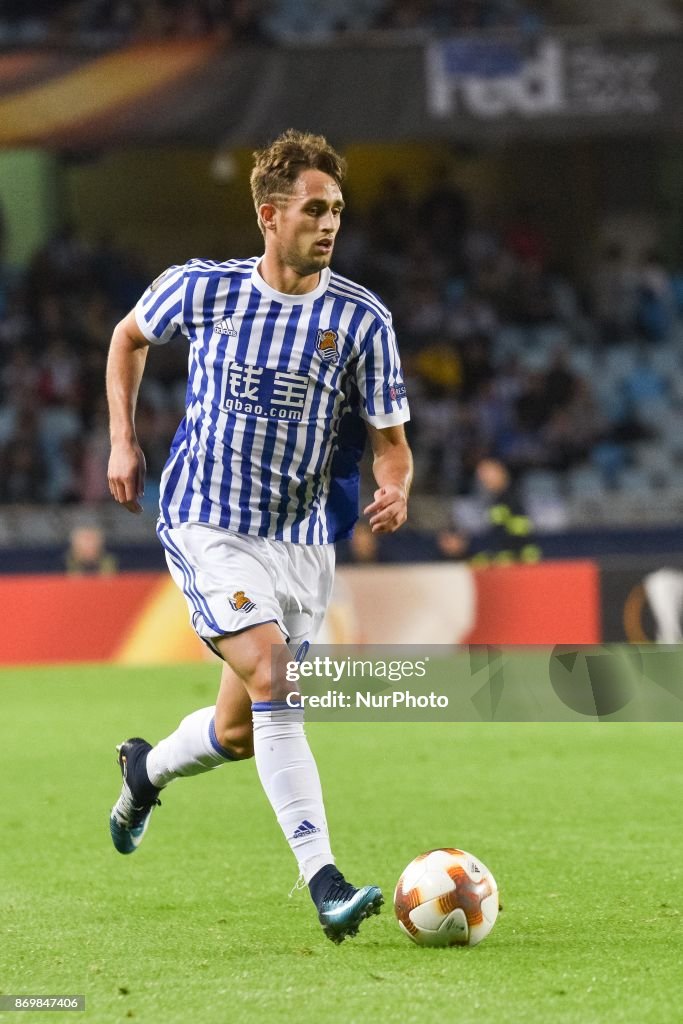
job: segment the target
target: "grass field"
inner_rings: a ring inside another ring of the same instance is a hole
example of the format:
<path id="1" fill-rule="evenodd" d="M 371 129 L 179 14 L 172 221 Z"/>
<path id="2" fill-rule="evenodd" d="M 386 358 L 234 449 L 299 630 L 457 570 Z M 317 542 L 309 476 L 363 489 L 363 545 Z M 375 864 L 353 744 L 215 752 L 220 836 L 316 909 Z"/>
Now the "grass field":
<path id="1" fill-rule="evenodd" d="M 323 937 L 306 890 L 287 896 L 296 879 L 296 867 L 256 778 L 253 761 L 227 766 L 204 777 L 173 783 L 140 851 L 127 859 L 115 853 L 108 836 L 108 811 L 120 789 L 113 745 L 132 733 L 155 740 L 171 731 L 184 713 L 213 701 L 217 674 L 215 666 L 135 670 L 98 666 L 3 671 L 0 675 L 0 754 L 2 761 L 0 908 L 0 993 L 86 994 L 86 1012 L 75 1019 L 105 1024 L 130 1020 L 147 1024 L 250 1024 L 257 1021 L 405 1024 L 539 1022 L 670 1023 L 680 1018 L 683 1001 L 683 874 L 679 823 L 683 804 L 682 725 L 670 724 L 311 724 L 308 731 L 323 779 L 333 844 L 340 866 L 356 885 L 374 881 L 384 888 L 388 904 L 381 916 L 366 922 L 357 938 L 336 948 Z M 499 882 L 505 909 L 491 935 L 475 949 L 426 950 L 415 947 L 398 930 L 391 907 L 392 888 L 405 864 L 420 851 L 444 845 L 468 848 L 491 868 Z M 1 1013 L 1 1020 L 18 1021 L 40 1015 Z"/>

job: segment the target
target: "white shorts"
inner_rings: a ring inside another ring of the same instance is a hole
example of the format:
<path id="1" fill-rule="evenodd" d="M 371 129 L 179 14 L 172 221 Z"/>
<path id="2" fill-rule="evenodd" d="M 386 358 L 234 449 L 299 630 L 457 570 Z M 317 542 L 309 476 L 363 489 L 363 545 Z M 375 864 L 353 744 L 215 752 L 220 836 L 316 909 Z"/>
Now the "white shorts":
<path id="1" fill-rule="evenodd" d="M 276 622 L 294 652 L 305 641 L 312 642 L 323 623 L 334 580 L 335 553 L 333 545 L 304 545 L 235 533 L 211 525 L 185 524 L 174 529 L 161 524 L 157 531 L 165 552 L 170 573 L 186 598 L 193 628 L 213 648 L 213 639 L 268 622 Z"/>

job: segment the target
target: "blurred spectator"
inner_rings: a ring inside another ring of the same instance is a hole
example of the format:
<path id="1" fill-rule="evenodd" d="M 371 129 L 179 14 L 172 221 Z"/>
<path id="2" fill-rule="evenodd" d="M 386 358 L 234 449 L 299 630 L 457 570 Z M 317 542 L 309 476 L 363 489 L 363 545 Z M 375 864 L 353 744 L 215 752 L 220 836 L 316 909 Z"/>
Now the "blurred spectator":
<path id="1" fill-rule="evenodd" d="M 31 320 L 27 310 L 24 296 L 20 286 L 8 287 L 0 318 L 0 365 L 5 363 L 12 350 L 17 349 L 27 343 L 31 330 Z"/>
<path id="2" fill-rule="evenodd" d="M 459 346 L 462 378 L 460 394 L 463 401 L 467 401 L 477 395 L 495 376 L 495 370 L 491 357 L 491 352 L 494 336 L 474 331 L 466 336 Z"/>
<path id="3" fill-rule="evenodd" d="M 77 233 L 73 225 L 66 222 L 60 228 L 35 255 L 31 263 L 28 276 L 28 289 L 34 297 L 50 299 L 60 294 L 69 294 L 72 298 L 87 287 L 92 273 L 91 248 Z M 54 327 L 61 327 L 63 324 L 50 324 Z"/>
<path id="4" fill-rule="evenodd" d="M 350 562 L 361 563 L 376 562 L 379 557 L 379 537 L 373 533 L 369 525 L 363 521 L 359 521 L 348 543 L 348 557 Z"/>
<path id="5" fill-rule="evenodd" d="M 80 372 L 75 352 L 71 350 L 65 339 L 61 337 L 55 337 L 48 346 L 41 361 L 37 389 L 38 398 L 46 405 L 78 404 L 80 385 Z"/>
<path id="6" fill-rule="evenodd" d="M 503 299 L 505 318 L 510 322 L 531 329 L 543 324 L 548 324 L 554 320 L 554 312 L 551 279 L 539 259 L 528 256 L 518 262 L 509 280 L 507 292 Z"/>
<path id="7" fill-rule="evenodd" d="M 673 323 L 675 307 L 675 296 L 671 278 L 657 253 L 653 251 L 644 254 L 639 270 L 639 281 L 637 315 L 637 326 L 646 340 L 655 343 L 663 341 L 669 336 Z"/>
<path id="8" fill-rule="evenodd" d="M 497 452 L 504 446 L 505 440 L 513 431 L 515 402 L 521 383 L 517 365 L 513 360 L 506 364 L 510 372 L 508 377 L 498 374 L 490 379 L 481 382 L 477 390 L 465 408 L 465 421 L 470 431 L 467 448 L 472 457 L 466 468 L 471 473 L 483 451 Z"/>
<path id="9" fill-rule="evenodd" d="M 393 561 L 400 546 L 392 545 L 392 538 L 388 535 L 378 535 L 373 532 L 366 519 L 362 518 L 357 522 L 351 537 L 339 542 L 337 546 L 337 558 L 340 563 L 365 565 Z"/>
<path id="10" fill-rule="evenodd" d="M 439 164 L 434 167 L 431 180 L 417 210 L 420 228 L 426 235 L 433 250 L 441 253 L 446 258 L 450 272 L 461 273 L 463 261 L 463 243 L 469 223 L 469 205 L 466 195 L 451 182 L 449 164 Z"/>
<path id="11" fill-rule="evenodd" d="M 460 560 L 465 557 L 469 545 L 467 538 L 456 530 L 446 529 L 438 532 L 436 538 L 438 552 L 441 557 L 447 560 Z"/>
<path id="12" fill-rule="evenodd" d="M 469 534 L 470 540 L 468 553 L 473 564 L 482 566 L 490 564 L 502 565 L 517 562 L 537 562 L 541 556 L 540 549 L 534 540 L 532 522 L 523 505 L 517 488 L 507 467 L 499 460 L 487 457 L 480 460 L 475 469 L 475 490 L 467 503 L 460 500 L 455 503 L 455 532 L 458 539 Z M 445 546 L 455 548 L 454 543 L 450 539 Z"/>
<path id="13" fill-rule="evenodd" d="M 450 337 L 458 341 L 466 341 L 477 338 L 484 342 L 494 338 L 499 325 L 496 312 L 491 302 L 473 289 L 465 289 L 462 296 L 448 316 L 447 328 Z"/>
<path id="14" fill-rule="evenodd" d="M 636 414 L 646 411 L 648 406 L 654 404 L 659 405 L 668 397 L 670 390 L 670 383 L 663 373 L 656 368 L 648 351 L 641 348 L 637 353 L 631 367 L 622 379 L 621 386 L 626 403 L 627 410 Z"/>
<path id="15" fill-rule="evenodd" d="M 606 344 L 619 344 L 629 339 L 635 331 L 638 305 L 639 280 L 637 271 L 630 264 L 621 246 L 616 243 L 610 243 L 604 250 L 599 260 L 592 278 L 592 305 L 601 339 Z"/>
<path id="16" fill-rule="evenodd" d="M 65 557 L 65 567 L 68 574 L 76 576 L 87 575 L 113 575 L 117 570 L 117 563 L 115 557 L 106 551 L 104 531 L 100 527 L 93 525 L 80 525 L 71 530 L 69 547 Z"/>
<path id="17" fill-rule="evenodd" d="M 544 388 L 548 407 L 551 413 L 564 408 L 570 404 L 575 396 L 579 382 L 577 376 L 570 367 L 568 350 L 563 347 L 557 347 L 553 354 L 548 368 L 545 373 Z"/>
<path id="18" fill-rule="evenodd" d="M 528 373 L 525 387 L 520 394 L 516 403 L 516 420 L 520 428 L 534 434 L 538 434 L 549 418 L 552 411 L 546 389 L 546 378 L 544 372 L 539 369 Z"/>
<path id="19" fill-rule="evenodd" d="M 11 404 L 3 410 L 4 416 L 0 414 L 0 503 L 37 503 L 43 499 L 47 464 L 43 457 L 39 427 L 39 407 L 31 400 L 30 393 L 19 391 Z"/>
<path id="20" fill-rule="evenodd" d="M 507 249 L 522 265 L 529 264 L 541 271 L 545 268 L 550 256 L 550 243 L 545 231 L 540 225 L 538 212 L 532 203 L 520 203 L 515 216 L 507 226 L 504 232 L 504 244 Z"/>
<path id="21" fill-rule="evenodd" d="M 14 401 L 23 396 L 29 397 L 36 391 L 39 375 L 39 370 L 31 356 L 29 348 L 17 347 L 10 355 L 5 365 L 0 368 L 0 397 Z"/>
<path id="22" fill-rule="evenodd" d="M 369 214 L 369 222 L 372 234 L 371 238 L 374 246 L 382 251 L 400 255 L 406 252 L 414 235 L 416 224 L 416 216 L 414 206 L 406 189 L 406 185 L 401 177 L 392 175 L 388 177 L 380 184 L 379 197 L 372 205 Z"/>
<path id="23" fill-rule="evenodd" d="M 460 477 L 460 440 L 457 429 L 458 411 L 457 397 L 462 381 L 462 364 L 457 352 L 452 346 L 437 337 L 421 349 L 414 362 L 419 378 L 413 403 L 414 435 L 412 440 L 416 476 L 415 485 L 418 489 L 444 494 L 454 494 Z"/>
<path id="24" fill-rule="evenodd" d="M 405 299 L 397 304 L 397 315 L 403 327 L 404 348 L 406 352 L 430 353 L 435 348 L 433 339 L 441 337 L 445 327 L 445 311 L 441 291 L 436 282 L 421 278 L 411 280 Z M 447 350 L 443 342 L 437 341 L 440 356 L 445 356 Z M 434 358 L 440 358 L 435 353 Z"/>
<path id="25" fill-rule="evenodd" d="M 597 406 L 587 381 L 575 378 L 565 399 L 553 404 L 551 414 L 542 432 L 542 436 L 547 452 L 546 467 L 565 471 L 572 466 L 587 460 L 597 444 L 609 436 L 608 423 Z"/>

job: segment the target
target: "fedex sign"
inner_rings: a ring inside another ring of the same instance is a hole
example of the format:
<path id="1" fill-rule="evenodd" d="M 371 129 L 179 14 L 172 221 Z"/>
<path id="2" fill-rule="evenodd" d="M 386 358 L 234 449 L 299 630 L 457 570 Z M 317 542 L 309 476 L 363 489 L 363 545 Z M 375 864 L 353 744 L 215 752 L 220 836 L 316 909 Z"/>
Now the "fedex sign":
<path id="1" fill-rule="evenodd" d="M 433 43 L 427 48 L 426 61 L 429 107 L 433 116 L 440 118 L 461 115 L 493 121 L 515 114 L 528 120 L 550 116 L 596 116 L 631 114 L 648 115 L 658 111 L 662 104 L 658 80 L 660 60 L 655 50 L 604 44 L 599 40 L 578 43 L 549 37 L 536 42 L 532 47 L 521 42 L 471 38 L 457 38 Z"/>
<path id="2" fill-rule="evenodd" d="M 517 113 L 527 117 L 561 112 L 565 105 L 562 52 L 561 46 L 553 40 L 547 40 L 540 44 L 535 54 L 530 56 L 523 53 L 520 45 L 466 40 L 451 40 L 428 47 L 427 62 L 431 112 L 441 117 L 456 114 L 459 103 L 463 112 L 482 118 L 498 118 L 510 113 Z"/>

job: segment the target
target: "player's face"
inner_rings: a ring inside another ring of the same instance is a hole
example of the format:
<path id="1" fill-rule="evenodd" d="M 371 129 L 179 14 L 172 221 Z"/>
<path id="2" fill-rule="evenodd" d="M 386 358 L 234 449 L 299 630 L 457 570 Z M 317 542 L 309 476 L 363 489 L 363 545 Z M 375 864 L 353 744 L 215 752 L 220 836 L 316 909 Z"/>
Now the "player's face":
<path id="1" fill-rule="evenodd" d="M 274 210 L 272 240 L 279 260 L 301 276 L 311 275 L 328 266 L 331 260 L 335 238 L 340 226 L 341 213 L 344 206 L 341 190 L 332 177 L 320 171 L 310 169 L 302 172 L 297 179 L 291 196 Z"/>

